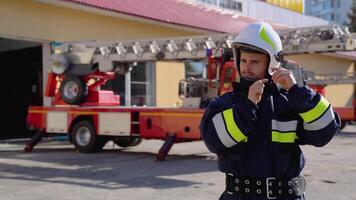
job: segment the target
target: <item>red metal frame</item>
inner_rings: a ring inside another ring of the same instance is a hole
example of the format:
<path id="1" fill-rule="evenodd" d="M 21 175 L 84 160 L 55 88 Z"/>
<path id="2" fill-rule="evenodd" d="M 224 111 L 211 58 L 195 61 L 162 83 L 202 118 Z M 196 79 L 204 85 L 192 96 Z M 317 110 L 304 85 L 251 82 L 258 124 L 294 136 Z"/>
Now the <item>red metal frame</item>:
<path id="1" fill-rule="evenodd" d="M 114 94 L 113 91 L 106 90 L 99 90 L 99 87 L 105 84 L 109 80 L 115 79 L 115 72 L 104 72 L 96 71 L 93 73 L 79 78 L 88 86 L 88 94 L 84 102 L 79 104 L 79 106 L 116 106 L 120 105 L 120 100 L 119 96 Z M 48 75 L 46 91 L 45 94 L 48 97 L 54 97 L 51 105 L 70 105 L 63 101 L 59 91 L 56 87 L 58 82 L 60 82 L 64 79 L 65 75 L 57 75 L 52 72 Z M 88 84 L 90 80 L 96 81 L 90 85 Z"/>
<path id="2" fill-rule="evenodd" d="M 324 96 L 325 96 L 325 86 L 327 85 L 321 85 L 309 84 L 308 86 L 314 90 L 314 91 L 319 93 Z"/>
<path id="3" fill-rule="evenodd" d="M 356 111 L 355 107 L 333 107 L 334 111 L 338 113 L 340 116 L 341 120 L 346 121 L 354 121 L 356 116 Z"/>
<path id="4" fill-rule="evenodd" d="M 182 109 L 178 108 L 176 109 L 170 108 L 168 109 L 135 108 L 115 108 L 93 107 L 92 108 L 86 107 L 33 107 L 29 108 L 27 119 L 29 125 L 34 128 L 46 131 L 46 127 L 47 111 L 53 111 L 68 112 L 68 131 L 72 124 L 73 120 L 80 116 L 90 116 L 94 121 L 94 125 L 98 133 L 98 114 L 104 112 L 106 113 L 111 112 L 117 113 L 124 112 L 135 113 L 138 115 L 139 127 L 139 133 L 131 127 L 131 133 L 134 135 L 138 134 L 141 138 L 150 139 L 166 139 L 168 133 L 175 133 L 178 141 L 192 141 L 201 139 L 199 128 L 199 124 L 203 114 L 204 109 Z"/>
<path id="5" fill-rule="evenodd" d="M 229 62 L 225 62 L 225 63 L 223 66 L 223 67 L 220 78 L 220 85 L 219 92 L 220 90 L 220 95 L 225 93 L 233 91 L 232 81 L 233 82 L 237 81 L 236 80 L 237 74 L 236 66 L 235 68 L 234 62 L 230 61 Z M 231 74 L 227 74 L 230 70 Z"/>
<path id="6" fill-rule="evenodd" d="M 338 113 L 342 121 L 354 121 L 356 118 L 356 114 L 355 99 L 353 102 L 353 105 L 348 107 L 333 107 L 333 110 Z M 311 87 L 310 88 L 314 89 L 314 91 L 319 93 L 324 96 L 325 96 L 325 86 L 327 85 L 317 85 L 311 84 L 307 86 Z"/>

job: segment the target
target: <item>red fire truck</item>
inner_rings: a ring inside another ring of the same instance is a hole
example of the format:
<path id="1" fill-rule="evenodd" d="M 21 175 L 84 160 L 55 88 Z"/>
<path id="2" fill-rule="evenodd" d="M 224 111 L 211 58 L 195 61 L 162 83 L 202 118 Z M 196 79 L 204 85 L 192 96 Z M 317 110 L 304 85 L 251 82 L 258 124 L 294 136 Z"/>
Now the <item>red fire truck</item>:
<path id="1" fill-rule="evenodd" d="M 48 77 L 45 95 L 53 98 L 52 105 L 48 107 L 34 106 L 29 108 L 27 122 L 29 127 L 39 131 L 24 148 L 29 152 L 47 133 L 68 134 L 69 139 L 80 152 L 94 152 L 102 149 L 106 142 L 111 140 L 121 147 L 125 147 L 138 145 L 142 139 L 160 139 L 165 141 L 157 155 L 157 160 L 164 160 L 168 152 L 174 143 L 200 140 L 201 138 L 198 126 L 204 111 L 203 107 L 210 99 L 232 89 L 231 82 L 236 80 L 237 75 L 232 58 L 231 45 L 236 34 L 201 36 L 186 38 L 167 38 L 151 40 L 126 41 L 118 42 L 78 42 L 54 44 L 51 59 L 52 67 Z M 183 106 L 178 108 L 164 108 L 128 107 L 120 106 L 119 97 L 111 91 L 100 90 L 100 86 L 107 81 L 115 78 L 115 73 L 125 74 L 132 64 L 136 62 L 168 60 L 187 60 L 190 59 L 199 60 L 203 59 L 208 60 L 207 73 L 207 79 L 184 79 L 179 84 L 179 93 L 183 100 Z M 345 29 L 333 26 L 326 27 L 313 27 L 301 29 L 288 29 L 280 31 L 280 35 L 285 48 L 284 52 L 288 55 L 314 52 L 355 50 L 355 38 Z M 300 70 L 292 63 L 288 62 L 283 66 L 292 70 L 300 84 L 304 84 L 305 80 Z M 354 119 L 354 110 L 350 113 L 336 108 L 341 114 L 343 120 Z"/>

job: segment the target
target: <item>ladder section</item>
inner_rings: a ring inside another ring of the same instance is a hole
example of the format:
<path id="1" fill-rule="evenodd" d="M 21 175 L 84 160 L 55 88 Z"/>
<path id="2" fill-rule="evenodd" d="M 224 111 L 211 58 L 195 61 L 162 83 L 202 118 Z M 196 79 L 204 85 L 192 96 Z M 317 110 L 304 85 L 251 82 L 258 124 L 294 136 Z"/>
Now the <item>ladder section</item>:
<path id="1" fill-rule="evenodd" d="M 70 62 L 80 64 L 84 62 L 101 63 L 105 61 L 116 62 L 137 62 L 161 60 L 175 60 L 198 59 L 205 59 L 208 55 L 217 56 L 221 56 L 221 50 L 225 48 L 230 48 L 237 34 L 220 34 L 218 35 L 213 35 L 186 37 L 150 39 L 144 40 L 135 40 L 111 42 L 102 42 L 98 41 L 88 42 L 76 42 L 54 43 L 54 52 L 59 52 L 66 53 Z M 350 33 L 347 28 L 336 26 L 319 26 L 316 27 L 284 29 L 278 31 L 284 47 L 284 54 L 289 55 L 307 53 L 315 53 L 354 50 L 356 36 Z M 86 59 L 82 59 L 84 54 L 87 56 Z"/>
<path id="2" fill-rule="evenodd" d="M 339 73 L 319 74 L 315 74 L 314 72 L 308 71 L 304 71 L 304 77 L 307 84 L 321 85 L 338 84 L 356 84 L 356 72 L 350 72 L 342 74 L 343 73 Z"/>
<path id="3" fill-rule="evenodd" d="M 279 34 L 283 44 L 283 49 L 284 53 L 288 55 L 306 53 L 310 53 L 331 52 L 336 51 L 355 50 L 355 41 L 356 35 L 350 33 L 347 27 L 342 27 L 334 25 L 329 26 L 320 26 L 303 28 L 299 28 L 287 29 L 279 31 Z"/>
<path id="4" fill-rule="evenodd" d="M 104 60 L 108 60 L 120 62 L 137 62 L 161 60 L 176 60 L 199 59 L 206 59 L 208 54 L 214 56 L 221 56 L 221 49 L 230 48 L 237 34 L 227 35 L 229 34 L 221 34 L 219 35 L 200 36 L 186 37 L 139 40 L 135 40 L 115 42 L 102 42 L 98 41 L 92 42 L 79 42 L 63 43 L 56 47 L 53 48 L 60 52 L 67 52 L 72 59 L 79 56 L 85 52 L 93 55 L 91 62 L 94 63 Z M 76 59 L 78 64 L 78 59 Z"/>

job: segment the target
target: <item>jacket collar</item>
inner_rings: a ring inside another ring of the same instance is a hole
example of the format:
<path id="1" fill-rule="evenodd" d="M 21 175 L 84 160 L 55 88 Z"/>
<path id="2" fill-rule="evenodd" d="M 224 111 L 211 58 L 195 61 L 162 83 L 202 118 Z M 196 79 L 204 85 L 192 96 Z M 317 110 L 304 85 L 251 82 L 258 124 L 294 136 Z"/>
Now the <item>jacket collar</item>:
<path id="1" fill-rule="evenodd" d="M 233 87 L 233 91 L 243 95 L 247 97 L 248 95 L 249 88 L 254 82 L 242 79 L 241 78 L 240 82 L 234 82 L 232 83 Z M 266 86 L 264 90 L 263 97 L 273 95 L 277 93 L 280 93 L 283 89 L 279 87 L 274 83 L 270 80 L 265 84 Z"/>

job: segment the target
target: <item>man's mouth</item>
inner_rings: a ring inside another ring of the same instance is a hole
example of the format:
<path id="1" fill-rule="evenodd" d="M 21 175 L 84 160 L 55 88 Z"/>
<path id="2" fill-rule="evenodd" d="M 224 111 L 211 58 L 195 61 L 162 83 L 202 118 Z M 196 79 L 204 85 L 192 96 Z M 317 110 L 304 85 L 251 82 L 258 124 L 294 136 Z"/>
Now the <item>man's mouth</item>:
<path id="1" fill-rule="evenodd" d="M 254 78 L 254 73 L 248 72 L 242 72 L 242 76 L 244 76 L 250 78 Z"/>

